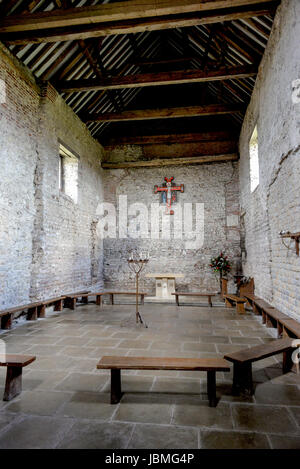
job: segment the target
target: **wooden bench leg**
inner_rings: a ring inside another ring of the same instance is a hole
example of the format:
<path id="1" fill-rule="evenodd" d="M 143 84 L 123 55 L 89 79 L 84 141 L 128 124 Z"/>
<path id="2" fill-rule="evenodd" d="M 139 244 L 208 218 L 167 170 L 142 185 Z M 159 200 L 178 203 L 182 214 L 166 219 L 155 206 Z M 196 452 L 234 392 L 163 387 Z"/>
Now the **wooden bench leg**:
<path id="1" fill-rule="evenodd" d="M 212 303 L 211 296 L 208 296 L 208 303 L 210 307 L 212 307 Z"/>
<path id="2" fill-rule="evenodd" d="M 7 371 L 5 387 L 3 399 L 5 401 L 9 401 L 21 393 L 22 389 L 22 367 L 11 366 L 7 366 Z"/>
<path id="3" fill-rule="evenodd" d="M 110 294 L 110 304 L 113 305 L 114 305 L 114 295 L 112 294 Z"/>
<path id="4" fill-rule="evenodd" d="M 46 316 L 46 306 L 44 305 L 39 305 L 37 309 L 37 314 L 38 318 L 45 318 Z"/>
<path id="5" fill-rule="evenodd" d="M 233 395 L 238 395 L 242 393 L 249 395 L 252 395 L 254 391 L 253 385 L 252 374 L 252 364 L 248 363 L 244 364 L 234 363 L 233 378 L 233 386 L 232 391 Z"/>
<path id="6" fill-rule="evenodd" d="M 141 305 L 144 305 L 144 295 L 141 295 Z"/>
<path id="7" fill-rule="evenodd" d="M 282 336 L 285 337 L 289 337 L 289 335 L 287 330 L 283 325 L 282 332 Z"/>
<path id="8" fill-rule="evenodd" d="M 244 303 L 240 303 L 238 302 L 237 301 L 236 306 L 237 313 L 241 314 L 245 314 L 245 308 Z"/>
<path id="9" fill-rule="evenodd" d="M 102 302 L 102 295 L 96 295 L 96 305 L 101 306 Z"/>
<path id="10" fill-rule="evenodd" d="M 62 299 L 57 301 L 56 301 L 54 305 L 54 311 L 62 311 L 63 309 L 63 301 Z"/>
<path id="11" fill-rule="evenodd" d="M 230 308 L 232 308 L 234 306 L 233 303 L 226 298 L 225 299 L 225 307 Z"/>
<path id="12" fill-rule="evenodd" d="M 177 295 L 175 295 L 176 301 L 176 305 L 179 306 L 179 296 Z"/>
<path id="13" fill-rule="evenodd" d="M 26 319 L 29 321 L 34 320 L 36 320 L 38 316 L 37 315 L 37 307 L 32 307 L 34 308 L 28 308 L 27 317 Z"/>
<path id="14" fill-rule="evenodd" d="M 263 310 L 261 311 L 262 315 L 262 324 L 266 324 L 266 314 Z"/>
<path id="15" fill-rule="evenodd" d="M 121 370 L 117 369 L 111 369 L 111 404 L 116 404 L 120 402 L 122 396 L 121 387 Z"/>
<path id="16" fill-rule="evenodd" d="M 254 302 L 252 308 L 253 306 L 253 312 L 255 315 L 259 315 L 260 313 L 256 305 L 255 306 Z"/>
<path id="17" fill-rule="evenodd" d="M 281 338 L 283 333 L 283 328 L 282 324 L 278 321 L 277 322 L 277 334 L 278 338 Z"/>
<path id="18" fill-rule="evenodd" d="M 274 324 L 271 319 L 269 315 L 267 313 L 266 315 L 266 327 L 269 328 L 274 328 Z"/>
<path id="19" fill-rule="evenodd" d="M 70 308 L 70 300 L 72 299 L 68 298 L 65 298 L 63 302 L 63 307 L 66 308 Z"/>
<path id="20" fill-rule="evenodd" d="M 212 407 L 216 407 L 217 403 L 216 390 L 216 372 L 214 371 L 207 371 L 207 391 L 209 402 L 209 406 Z"/>
<path id="21" fill-rule="evenodd" d="M 282 368 L 283 374 L 290 372 L 293 369 L 294 365 L 292 358 L 292 355 L 295 349 L 293 349 L 283 352 L 283 364 Z"/>
<path id="22" fill-rule="evenodd" d="M 83 297 L 81 299 L 82 303 L 87 304 L 88 304 L 88 296 Z"/>
<path id="23" fill-rule="evenodd" d="M 1 317 L 1 329 L 11 329 L 12 325 L 12 314 L 8 314 Z"/>

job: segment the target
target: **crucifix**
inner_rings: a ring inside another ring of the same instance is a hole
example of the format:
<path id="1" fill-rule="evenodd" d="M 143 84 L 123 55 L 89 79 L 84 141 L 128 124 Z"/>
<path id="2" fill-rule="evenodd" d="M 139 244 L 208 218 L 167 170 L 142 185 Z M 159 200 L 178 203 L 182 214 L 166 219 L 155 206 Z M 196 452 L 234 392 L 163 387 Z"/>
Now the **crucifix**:
<path id="1" fill-rule="evenodd" d="M 175 212 L 171 209 L 172 203 L 176 202 L 176 192 L 179 191 L 182 193 L 184 192 L 184 184 L 177 186 L 173 183 L 172 182 L 174 178 L 175 177 L 168 178 L 166 177 L 164 178 L 166 182 L 160 187 L 156 185 L 154 187 L 154 192 L 155 194 L 159 192 L 161 192 L 161 202 L 166 204 L 166 214 L 173 215 L 174 213 Z"/>

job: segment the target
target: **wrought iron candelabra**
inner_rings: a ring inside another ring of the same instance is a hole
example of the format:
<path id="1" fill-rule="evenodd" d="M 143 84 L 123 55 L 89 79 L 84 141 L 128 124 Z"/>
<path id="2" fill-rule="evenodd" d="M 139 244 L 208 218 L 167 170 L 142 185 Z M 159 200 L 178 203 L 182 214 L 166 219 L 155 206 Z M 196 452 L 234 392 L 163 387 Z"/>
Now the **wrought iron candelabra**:
<path id="1" fill-rule="evenodd" d="M 144 269 L 149 261 L 149 253 L 145 253 L 141 252 L 142 253 L 131 253 L 130 257 L 127 260 L 130 270 L 135 274 L 136 284 L 136 324 L 141 324 L 145 326 L 143 327 L 148 327 L 146 323 L 143 322 L 141 315 L 139 311 L 139 305 L 138 301 L 139 293 L 139 277 L 141 273 Z"/>

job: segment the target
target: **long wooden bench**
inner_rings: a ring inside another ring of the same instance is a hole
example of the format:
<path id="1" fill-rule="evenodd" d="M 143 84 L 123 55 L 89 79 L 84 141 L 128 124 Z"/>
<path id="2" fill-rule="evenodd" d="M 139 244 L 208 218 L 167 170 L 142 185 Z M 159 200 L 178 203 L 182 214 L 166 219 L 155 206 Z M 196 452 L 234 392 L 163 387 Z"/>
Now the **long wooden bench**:
<path id="1" fill-rule="evenodd" d="M 252 363 L 271 356 L 283 353 L 283 373 L 290 372 L 293 366 L 292 354 L 295 349 L 293 346 L 294 339 L 290 338 L 283 339 L 276 339 L 271 342 L 235 352 L 230 354 L 227 354 L 223 357 L 234 364 L 233 375 L 233 390 L 232 388 L 233 395 L 239 395 L 241 392 L 252 395 L 254 391 L 253 387 L 252 370 Z"/>
<path id="2" fill-rule="evenodd" d="M 300 338 L 300 323 L 297 321 L 291 318 L 274 307 L 264 300 L 252 294 L 245 293 L 244 295 L 248 302 L 251 306 L 253 310 L 254 314 L 262 316 L 262 322 L 268 327 L 278 328 L 277 329 L 278 338 L 283 337 L 291 337 Z"/>
<path id="3" fill-rule="evenodd" d="M 245 303 L 247 302 L 246 298 L 235 296 L 237 295 L 230 294 L 226 294 L 222 296 L 225 300 L 225 306 L 231 308 L 235 306 L 233 305 L 236 305 L 236 309 L 239 314 L 245 314 Z"/>
<path id="4" fill-rule="evenodd" d="M 27 312 L 27 320 L 35 320 L 37 317 L 37 310 L 41 303 L 40 302 L 36 302 L 34 303 L 33 303 L 22 305 L 15 307 L 8 308 L 4 310 L 0 311 L 1 327 L 1 329 L 10 329 L 12 325 L 12 321 L 15 313 L 21 312 Z"/>
<path id="5" fill-rule="evenodd" d="M 35 361 L 36 357 L 34 356 L 19 355 L 9 354 L 0 355 L 0 366 L 6 366 L 7 370 L 5 388 L 3 398 L 4 401 L 9 401 L 21 393 L 22 389 L 22 371 L 24 367 Z"/>
<path id="6" fill-rule="evenodd" d="M 105 293 L 110 295 L 110 304 L 114 305 L 114 296 L 117 295 L 123 295 L 136 296 L 136 292 L 134 291 L 109 291 Z M 146 292 L 139 292 L 138 294 L 140 297 L 141 304 L 144 304 L 144 299 L 147 294 Z"/>
<path id="7" fill-rule="evenodd" d="M 205 358 L 201 359 L 187 358 L 134 357 L 114 356 L 103 356 L 97 365 L 97 369 L 111 369 L 111 404 L 119 403 L 122 396 L 121 385 L 121 369 L 134 370 L 170 370 L 193 371 L 207 371 L 207 389 L 209 405 L 214 407 L 217 405 L 216 390 L 216 371 L 228 372 L 230 369 L 225 360 L 218 358 Z"/>
<path id="8" fill-rule="evenodd" d="M 136 296 L 136 292 L 132 291 L 131 292 L 127 291 L 103 291 L 101 292 L 91 292 L 79 293 L 71 295 L 67 295 L 65 302 L 65 307 L 69 308 L 73 310 L 75 309 L 77 300 L 81 298 L 82 303 L 88 304 L 88 298 L 92 296 L 96 298 L 96 305 L 101 306 L 102 304 L 102 297 L 106 295 L 110 295 L 110 304 L 113 305 L 114 303 L 114 295 L 125 295 Z M 144 299 L 147 294 L 146 292 L 139 292 L 138 294 L 140 297 L 141 304 L 144 304 Z"/>
<path id="9" fill-rule="evenodd" d="M 218 294 L 215 292 L 208 292 L 204 293 L 196 292 L 181 292 L 177 291 L 171 294 L 175 296 L 177 306 L 181 306 L 179 304 L 179 296 L 192 297 L 207 297 L 209 306 L 212 307 L 212 296 L 216 296 Z"/>
<path id="10" fill-rule="evenodd" d="M 45 300 L 41 300 L 41 303 L 38 305 L 37 310 L 37 317 L 40 318 L 44 318 L 46 313 L 46 307 L 53 305 L 54 305 L 54 311 L 62 311 L 63 309 L 63 303 L 66 297 L 64 296 L 60 296 L 62 297 L 58 297 Z"/>

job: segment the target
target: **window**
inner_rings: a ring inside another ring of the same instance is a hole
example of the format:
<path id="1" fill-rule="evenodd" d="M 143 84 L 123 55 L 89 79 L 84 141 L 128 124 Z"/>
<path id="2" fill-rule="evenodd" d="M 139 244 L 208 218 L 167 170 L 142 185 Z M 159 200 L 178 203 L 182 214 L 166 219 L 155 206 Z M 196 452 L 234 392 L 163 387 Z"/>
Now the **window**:
<path id="1" fill-rule="evenodd" d="M 75 203 L 77 203 L 78 195 L 78 157 L 73 154 L 68 148 L 61 144 L 59 146 L 59 171 L 58 175 L 59 183 L 59 190 L 64 193 L 71 198 L 72 198 Z"/>
<path id="2" fill-rule="evenodd" d="M 250 163 L 250 182 L 251 192 L 252 192 L 256 189 L 259 184 L 259 166 L 258 145 L 258 137 L 257 126 L 255 126 L 255 128 L 252 134 L 249 145 Z"/>

